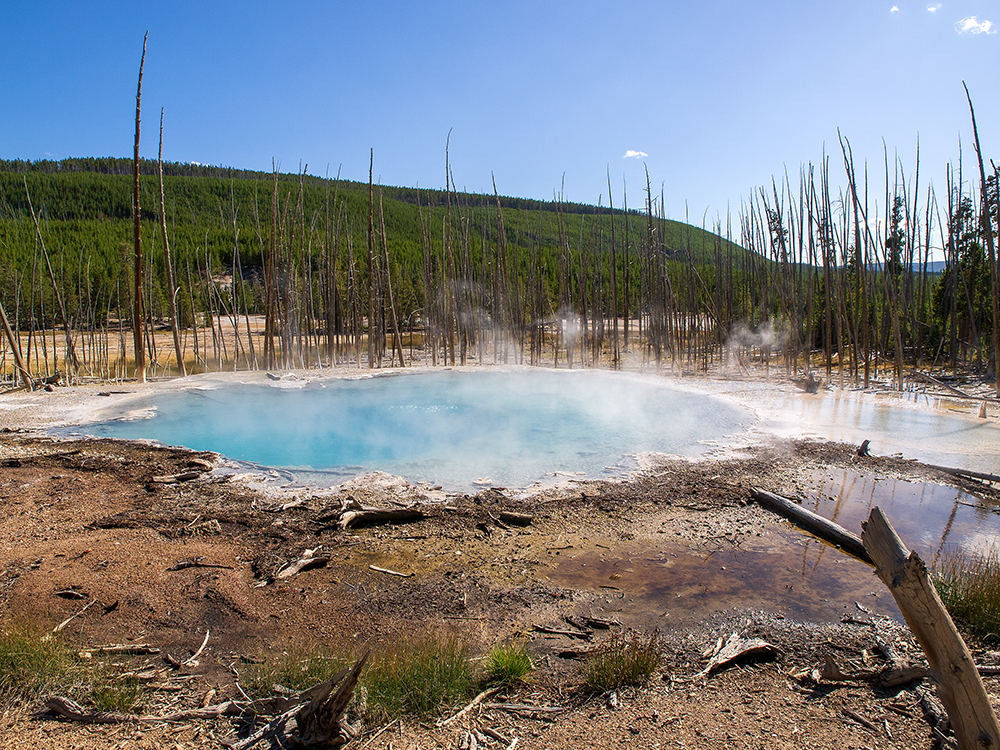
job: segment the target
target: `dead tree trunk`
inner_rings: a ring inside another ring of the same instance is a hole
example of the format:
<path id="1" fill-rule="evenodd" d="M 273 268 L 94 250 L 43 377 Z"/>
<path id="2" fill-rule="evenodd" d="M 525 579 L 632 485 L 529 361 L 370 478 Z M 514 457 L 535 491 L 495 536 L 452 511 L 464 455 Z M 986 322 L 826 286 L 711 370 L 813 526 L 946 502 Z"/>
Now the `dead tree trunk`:
<path id="1" fill-rule="evenodd" d="M 920 557 L 907 549 L 880 508 L 874 507 L 863 527 L 862 537 L 865 548 L 875 563 L 877 574 L 893 595 L 909 626 L 921 644 L 937 683 L 937 692 L 948 713 L 960 749 L 967 750 L 1000 746 L 1000 728 L 972 657 L 939 597 Z"/>

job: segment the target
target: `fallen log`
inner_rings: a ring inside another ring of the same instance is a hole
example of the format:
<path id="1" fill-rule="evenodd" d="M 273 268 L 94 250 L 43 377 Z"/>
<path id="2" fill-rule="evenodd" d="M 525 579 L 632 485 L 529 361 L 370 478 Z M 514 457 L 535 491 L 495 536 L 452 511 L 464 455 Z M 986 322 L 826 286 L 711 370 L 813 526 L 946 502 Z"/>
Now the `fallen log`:
<path id="1" fill-rule="evenodd" d="M 199 478 L 205 471 L 194 470 L 171 475 L 159 476 L 153 476 L 146 484 L 175 484 L 193 480 Z"/>
<path id="2" fill-rule="evenodd" d="M 978 397 L 969 394 L 959 389 L 947 384 L 940 380 L 920 371 L 914 371 L 914 376 L 924 380 L 924 381 L 942 388 L 957 396 L 971 400 L 983 400 Z"/>
<path id="3" fill-rule="evenodd" d="M 1000 475 L 942 466 L 937 465 L 927 464 L 928 468 L 934 469 L 950 475 L 962 478 L 970 478 L 992 482 L 1000 482 Z"/>
<path id="4" fill-rule="evenodd" d="M 160 653 L 161 649 L 145 643 L 137 643 L 135 644 L 116 644 L 95 646 L 79 651 L 78 654 L 81 658 L 90 658 L 95 652 L 104 655 L 151 655 Z"/>
<path id="5" fill-rule="evenodd" d="M 971 655 L 937 593 L 921 558 L 906 548 L 879 507 L 874 507 L 863 526 L 862 538 L 865 548 L 876 565 L 876 573 L 893 595 L 907 623 L 921 645 L 937 684 L 937 693 L 946 710 L 960 748 L 967 750 L 975 748 L 1000 747 L 1000 726 Z"/>
<path id="6" fill-rule="evenodd" d="M 208 568 L 227 569 L 232 570 L 234 567 L 221 564 L 206 563 L 202 561 L 202 557 L 191 560 L 184 560 L 179 562 L 167 569 L 167 572 L 174 572 L 190 568 Z"/>
<path id="7" fill-rule="evenodd" d="M 533 520 L 533 516 L 529 514 L 508 512 L 501 511 L 496 514 L 499 520 L 506 524 L 516 526 L 527 526 L 531 524 Z"/>
<path id="8" fill-rule="evenodd" d="M 564 712 L 566 709 L 559 706 L 540 706 L 525 704 L 497 703 L 484 704 L 484 710 L 499 710 L 514 714 L 529 715 L 551 715 Z"/>
<path id="9" fill-rule="evenodd" d="M 361 525 L 376 525 L 392 523 L 405 523 L 423 519 L 427 516 L 421 511 L 410 508 L 403 509 L 382 509 L 348 510 L 342 514 L 337 525 L 341 530 Z"/>
<path id="10" fill-rule="evenodd" d="M 763 507 L 784 517 L 812 534 L 870 565 L 874 565 L 861 539 L 838 524 L 806 509 L 789 499 L 754 487 L 751 491 L 752 497 Z"/>

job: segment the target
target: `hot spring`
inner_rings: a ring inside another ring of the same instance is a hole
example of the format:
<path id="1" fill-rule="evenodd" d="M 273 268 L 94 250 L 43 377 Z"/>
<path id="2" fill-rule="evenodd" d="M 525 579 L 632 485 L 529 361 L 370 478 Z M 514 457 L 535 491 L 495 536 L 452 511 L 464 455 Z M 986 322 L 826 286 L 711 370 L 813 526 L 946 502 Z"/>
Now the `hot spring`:
<path id="1" fill-rule="evenodd" d="M 695 456 L 705 452 L 707 442 L 742 432 L 754 419 L 751 411 L 723 399 L 679 389 L 653 378 L 594 371 L 531 371 L 487 372 L 441 371 L 347 379 L 332 379 L 187 389 L 130 399 L 126 407 L 142 417 L 84 426 L 86 434 L 129 439 L 149 439 L 166 444 L 218 452 L 229 458 L 265 466 L 289 468 L 301 477 L 321 472 L 331 484 L 375 469 L 440 486 L 451 491 L 469 491 L 486 486 L 517 488 L 568 476 L 597 478 L 635 467 L 635 455 L 648 452 Z"/>

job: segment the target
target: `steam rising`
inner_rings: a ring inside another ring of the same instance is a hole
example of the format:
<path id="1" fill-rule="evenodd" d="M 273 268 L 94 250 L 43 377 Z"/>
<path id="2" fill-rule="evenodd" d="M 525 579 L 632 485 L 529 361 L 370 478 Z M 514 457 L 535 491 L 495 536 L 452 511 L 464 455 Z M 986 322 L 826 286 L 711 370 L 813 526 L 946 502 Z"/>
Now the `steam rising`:
<path id="1" fill-rule="evenodd" d="M 782 321 L 768 320 L 754 330 L 744 323 L 735 326 L 726 342 L 725 349 L 727 366 L 734 369 L 738 367 L 748 356 L 752 356 L 755 349 L 761 354 L 766 357 L 785 346 L 788 339 L 787 324 Z"/>

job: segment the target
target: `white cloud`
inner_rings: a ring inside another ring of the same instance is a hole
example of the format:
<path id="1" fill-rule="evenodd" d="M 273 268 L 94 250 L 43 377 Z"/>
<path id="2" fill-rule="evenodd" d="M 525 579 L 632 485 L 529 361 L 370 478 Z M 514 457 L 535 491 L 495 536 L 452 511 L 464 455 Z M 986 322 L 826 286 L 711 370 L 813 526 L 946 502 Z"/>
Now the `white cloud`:
<path id="1" fill-rule="evenodd" d="M 956 22 L 956 31 L 960 34 L 995 34 L 996 30 L 993 27 L 993 23 L 987 20 L 979 21 L 976 16 L 970 16 Z"/>
<path id="2" fill-rule="evenodd" d="M 899 7 L 897 5 L 893 5 L 890 9 L 890 13 L 899 13 L 900 11 Z"/>
<path id="3" fill-rule="evenodd" d="M 631 150 L 627 150 L 623 157 L 624 158 L 639 158 L 646 157 L 649 155 L 643 151 Z"/>
<path id="4" fill-rule="evenodd" d="M 933 3 L 926 6 L 927 11 L 931 13 L 935 13 L 942 7 L 941 3 Z"/>

